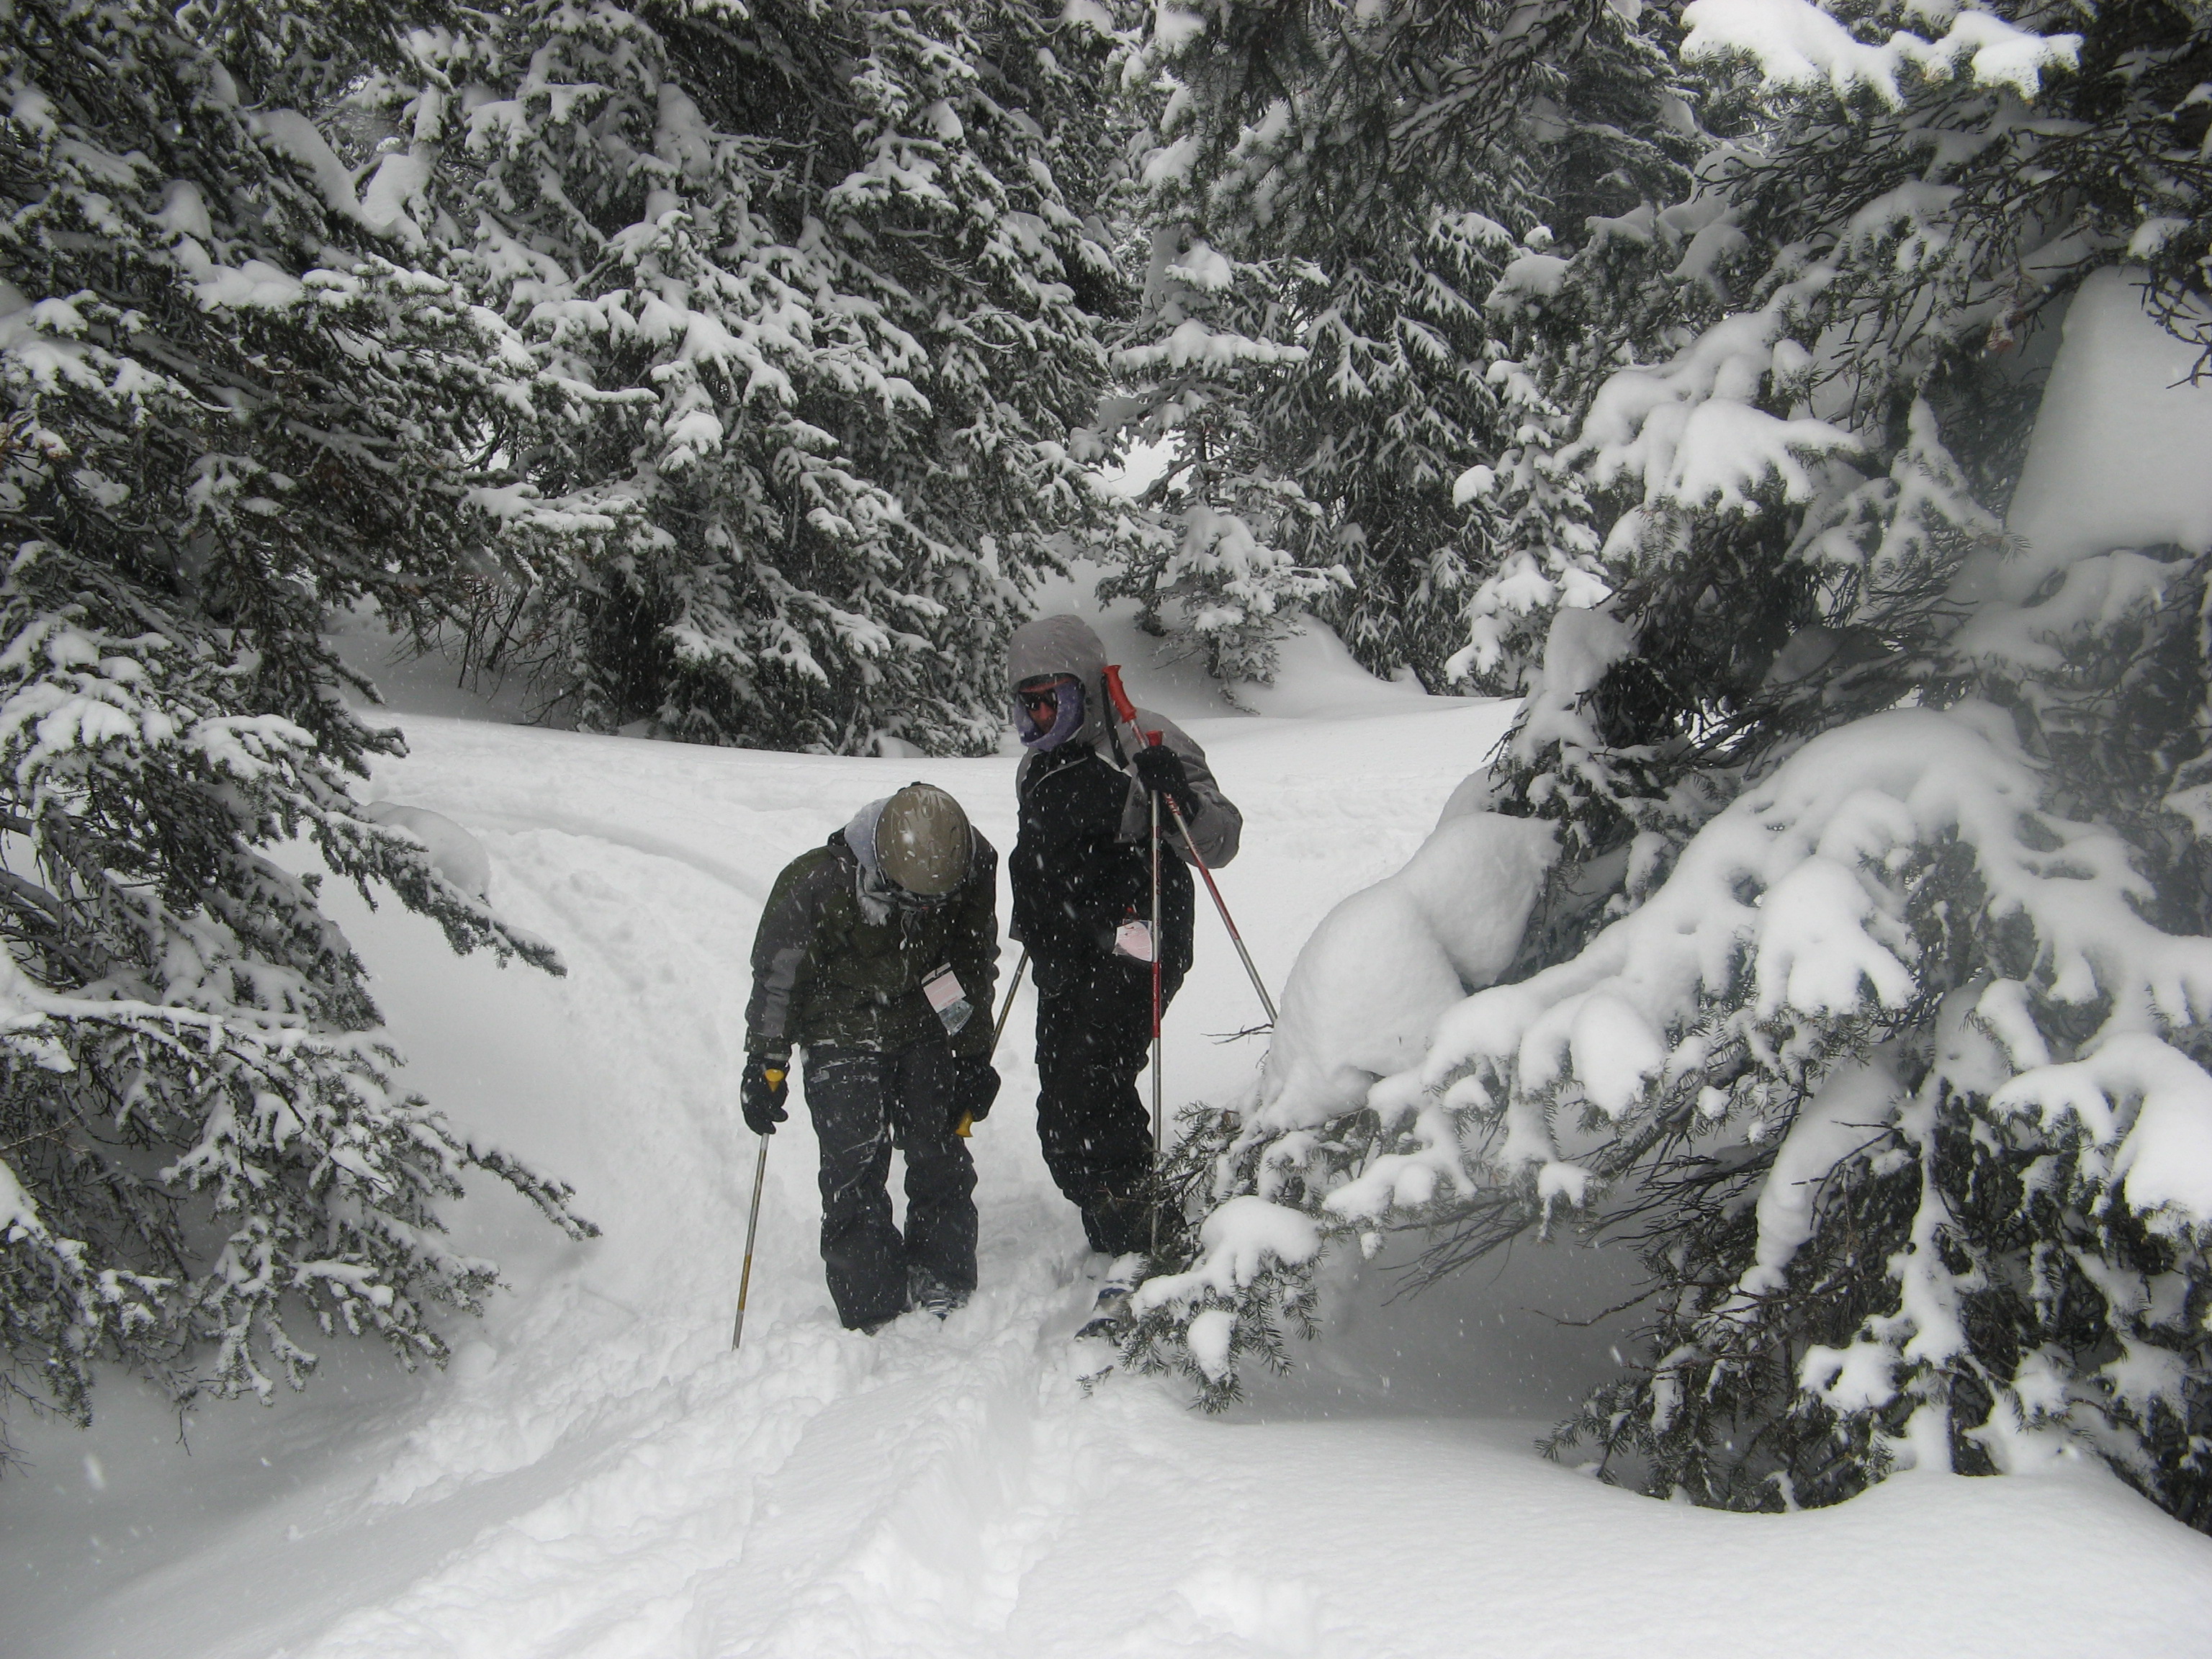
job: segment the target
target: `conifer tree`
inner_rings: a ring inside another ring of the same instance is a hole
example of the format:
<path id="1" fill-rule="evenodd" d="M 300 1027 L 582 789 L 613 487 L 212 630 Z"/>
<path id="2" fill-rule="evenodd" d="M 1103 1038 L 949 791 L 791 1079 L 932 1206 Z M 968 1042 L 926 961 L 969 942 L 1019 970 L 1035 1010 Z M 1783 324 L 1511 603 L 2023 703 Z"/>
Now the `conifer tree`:
<path id="1" fill-rule="evenodd" d="M 1203 646 L 1209 672 L 1224 683 L 1267 683 L 1274 672 L 1275 648 L 1291 618 L 1347 579 L 1340 567 L 1327 560 L 1320 510 L 1293 479 L 1271 463 L 1261 410 L 1264 386 L 1295 372 L 1308 350 L 1270 337 L 1296 309 L 1284 296 L 1310 273 L 1284 274 L 1279 266 L 1236 264 L 1181 225 L 1154 231 L 1139 319 L 1113 361 L 1124 388 L 1101 407 L 1099 428 L 1115 438 L 1172 447 L 1175 463 L 1118 517 L 1112 529 L 1113 568 L 1099 586 L 1099 598 L 1135 597 L 1146 630 L 1182 636 Z"/>
<path id="2" fill-rule="evenodd" d="M 1103 375 L 1092 312 L 1111 300 L 1117 276 L 1095 216 L 1097 118 L 1085 103 L 1091 39 L 1020 4 L 884 9 L 841 3 L 750 8 L 530 6 L 465 14 L 459 28 L 415 36 L 412 71 L 371 88 L 417 159 L 411 222 L 447 246 L 454 279 L 513 326 L 571 404 L 519 405 L 486 434 L 517 470 L 505 603 L 536 636 L 565 714 L 590 730 L 631 724 L 685 740 L 862 752 L 888 742 L 973 751 L 996 741 L 995 657 L 1029 580 L 1054 562 L 1048 541 L 1091 513 L 1091 485 L 1068 443 Z"/>
<path id="3" fill-rule="evenodd" d="M 1210 1203 L 1271 1204 L 1315 1227 L 1242 1284 L 1212 1249 L 1139 1291 L 1130 1358 L 1190 1370 L 1210 1399 L 1228 1395 L 1240 1361 L 1277 1356 L 1279 1317 L 1310 1312 L 1313 1250 L 1407 1224 L 1441 1228 L 1429 1267 L 1450 1272 L 1535 1229 L 1588 1225 L 1633 1241 L 1651 1279 L 1644 1354 L 1552 1443 L 1662 1493 L 1753 1509 L 1838 1500 L 1900 1464 L 1978 1472 L 2027 1468 L 2069 1445 L 2091 1449 L 2180 1518 L 2212 1525 L 2212 1359 L 2202 1334 L 2212 1291 L 2212 1189 L 2186 1146 L 2212 1127 L 2212 951 L 2197 812 L 2208 678 L 2199 611 L 2206 556 L 2174 547 L 2036 549 L 2004 528 L 2040 387 L 2013 366 L 2059 302 L 2111 307 L 2125 286 L 2081 286 L 2094 268 L 2131 259 L 2149 312 L 2194 344 L 2208 313 L 2204 82 L 2212 38 L 2189 13 L 2154 3 L 2099 10 L 2076 37 L 2073 12 L 1771 9 L 1756 31 L 1726 5 L 1692 5 L 1682 53 L 1705 77 L 1705 106 L 1749 117 L 1701 162 L 1699 191 L 1642 228 L 1677 250 L 1681 328 L 1668 349 L 1598 383 L 1566 458 L 1615 514 L 1600 557 L 1612 592 L 1597 609 L 1555 612 L 1523 720 L 1494 780 L 1500 806 L 1558 823 L 1561 865 L 1514 971 L 1440 1020 L 1423 1064 L 1312 1121 L 1271 1118 L 1267 1104 L 1200 1120 L 1181 1173 Z M 1193 1348 L 1195 1318 L 1232 1322 Z"/>
<path id="4" fill-rule="evenodd" d="M 1153 286 L 1120 364 L 1138 385 L 1107 416 L 1152 441 L 1176 433 L 1182 489 L 1202 501 L 1225 423 L 1237 437 L 1210 506 L 1225 518 L 1242 512 L 1235 491 L 1296 504 L 1300 538 L 1285 554 L 1263 532 L 1249 537 L 1255 570 L 1304 564 L 1303 583 L 1285 593 L 1333 622 L 1358 659 L 1380 674 L 1407 670 L 1437 690 L 1476 672 L 1501 678 L 1510 617 L 1593 550 L 1585 505 L 1547 459 L 1568 411 L 1521 367 L 1533 343 L 1528 327 L 1485 301 L 1508 266 L 1548 259 L 1553 216 L 1634 208 L 1679 183 L 1687 141 L 1658 118 L 1665 88 L 1648 33 L 1620 9 L 1573 1 L 1544 6 L 1229 4 L 1172 15 L 1134 46 L 1127 79 L 1152 88 L 1140 216 L 1185 256 L 1169 270 L 1255 273 L 1239 315 L 1208 329 L 1215 345 L 1202 389 L 1144 374 L 1154 362 L 1194 363 L 1190 283 Z M 1471 622 L 1489 644 L 1467 653 Z"/>
<path id="5" fill-rule="evenodd" d="M 558 963 L 433 871 L 416 841 L 353 816 L 348 780 L 398 738 L 366 726 L 337 696 L 343 674 L 318 635 L 325 609 L 368 598 L 402 613 L 456 566 L 473 534 L 471 471 L 453 437 L 455 413 L 487 401 L 506 335 L 441 281 L 404 264 L 309 114 L 391 42 L 370 13 L 344 8 L 166 9 L 76 0 L 4 0 L 6 113 L 0 128 L 0 381 L 9 409 L 0 471 L 0 821 L 8 865 L 0 882 L 0 1289 L 4 1394 L 84 1419 L 94 1364 L 112 1358 L 189 1389 L 268 1396 L 278 1378 L 299 1384 L 322 1337 L 375 1334 L 406 1363 L 444 1356 L 428 1304 L 478 1305 L 495 1269 L 443 1243 L 437 1209 L 472 1166 L 507 1179 L 574 1234 L 564 1188 L 479 1146 L 393 1083 L 362 963 L 317 905 L 317 878 L 292 875 L 272 849 L 301 836 L 339 878 L 386 889 L 441 923 L 453 945 Z"/>

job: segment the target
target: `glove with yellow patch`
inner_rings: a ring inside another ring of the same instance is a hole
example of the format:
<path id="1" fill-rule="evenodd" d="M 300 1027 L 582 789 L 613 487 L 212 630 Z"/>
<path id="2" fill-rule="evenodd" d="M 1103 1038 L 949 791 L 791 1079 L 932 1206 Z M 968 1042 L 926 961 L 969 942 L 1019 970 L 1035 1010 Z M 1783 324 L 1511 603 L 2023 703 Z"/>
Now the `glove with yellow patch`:
<path id="1" fill-rule="evenodd" d="M 741 1084 L 741 1109 L 746 1126 L 759 1136 L 773 1135 L 776 1125 L 788 1120 L 785 1104 L 788 1091 L 787 1061 L 774 1061 L 761 1054 L 749 1057 Z"/>

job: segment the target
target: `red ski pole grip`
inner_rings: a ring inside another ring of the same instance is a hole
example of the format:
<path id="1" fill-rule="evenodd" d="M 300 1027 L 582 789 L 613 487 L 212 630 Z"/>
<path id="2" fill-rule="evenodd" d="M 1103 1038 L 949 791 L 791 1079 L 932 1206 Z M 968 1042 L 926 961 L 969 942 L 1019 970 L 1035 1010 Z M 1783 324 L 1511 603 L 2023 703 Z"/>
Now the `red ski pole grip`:
<path id="1" fill-rule="evenodd" d="M 1137 712 L 1122 684 L 1119 665 L 1107 665 L 1103 671 L 1104 682 L 1109 700 L 1118 718 L 1137 732 L 1147 746 L 1158 745 L 1161 740 L 1161 732 L 1143 731 L 1137 726 Z"/>

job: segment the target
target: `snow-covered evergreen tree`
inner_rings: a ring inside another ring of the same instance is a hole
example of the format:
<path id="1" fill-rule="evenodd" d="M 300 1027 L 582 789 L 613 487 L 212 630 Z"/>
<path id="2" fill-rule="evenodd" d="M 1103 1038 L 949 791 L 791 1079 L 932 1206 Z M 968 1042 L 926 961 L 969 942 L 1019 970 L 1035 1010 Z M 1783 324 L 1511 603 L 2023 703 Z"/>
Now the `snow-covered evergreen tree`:
<path id="1" fill-rule="evenodd" d="M 1309 1302 L 1322 1237 L 1440 1226 L 1430 1266 L 1448 1272 L 1534 1228 L 1589 1225 L 1632 1240 L 1652 1277 L 1645 1358 L 1565 1427 L 1556 1446 L 1630 1453 L 1650 1491 L 1752 1508 L 1837 1500 L 1900 1463 L 1986 1472 L 2087 1448 L 2186 1521 L 2212 1524 L 2212 1358 L 2203 1335 L 2212 1295 L 2212 954 L 2198 808 L 2207 687 L 2203 527 L 2154 504 L 2186 468 L 2159 465 L 2117 490 L 2066 467 L 2122 405 L 2096 389 L 2115 375 L 2169 422 L 2207 418 L 2181 390 L 2206 323 L 2208 30 L 2189 13 L 2154 3 L 2090 13 L 1697 2 L 1681 50 L 1708 76 L 1707 103 L 1751 115 L 1700 164 L 1698 193 L 1642 228 L 1680 237 L 1680 331 L 1665 353 L 1604 380 L 1564 458 L 1617 510 L 1601 559 L 1612 594 L 1597 609 L 1556 612 L 1525 716 L 1492 783 L 1500 807 L 1557 822 L 1559 860 L 1513 967 L 1433 1021 L 1417 1065 L 1320 1097 L 1284 1091 L 1200 1121 L 1180 1173 L 1213 1207 L 1194 1260 L 1140 1290 L 1130 1358 L 1188 1369 L 1216 1399 Z M 2042 313 L 2071 301 L 2050 395 L 2018 362 L 2052 338 Z"/>
<path id="2" fill-rule="evenodd" d="M 1208 500 L 1203 468 L 1176 476 L 1177 488 L 1223 518 L 1243 511 L 1233 492 L 1296 505 L 1299 539 L 1283 550 L 1264 532 L 1243 538 L 1255 576 L 1282 569 L 1369 667 L 1385 674 L 1409 669 L 1434 688 L 1474 673 L 1506 678 L 1516 618 L 1535 602 L 1588 602 L 1595 585 L 1577 576 L 1595 549 L 1580 491 L 1549 460 L 1571 411 L 1524 365 L 1536 341 L 1533 313 L 1485 304 L 1508 269 L 1558 267 L 1548 217 L 1633 208 L 1679 182 L 1687 137 L 1662 123 L 1662 64 L 1636 9 L 1568 1 L 1539 6 L 1238 3 L 1164 13 L 1131 56 L 1127 78 L 1152 95 L 1139 213 L 1155 237 L 1154 283 L 1122 366 L 1133 393 L 1109 409 L 1107 422 L 1152 441 L 1182 430 L 1176 459 L 1188 465 L 1222 451 L 1221 428 L 1236 433 L 1235 459 Z M 1210 270 L 1215 308 L 1249 289 L 1225 323 L 1191 301 Z"/>
<path id="3" fill-rule="evenodd" d="M 455 279 L 521 334 L 568 400 L 522 399 L 485 438 L 511 460 L 514 548 L 502 598 L 552 666 L 549 689 L 587 729 L 647 722 L 657 733 L 698 741 L 865 752 L 892 739 L 939 750 L 988 747 L 1003 720 L 993 686 L 998 653 L 1030 576 L 1054 562 L 1047 542 L 1091 513 L 1090 484 L 1067 445 L 1103 381 L 1093 315 L 1117 283 L 1098 221 L 1093 37 L 1017 3 L 885 9 L 845 3 L 626 9 L 545 1 L 415 35 L 413 75 L 382 80 L 365 97 L 391 112 L 416 161 L 408 210 L 424 240 L 446 243 Z"/>
<path id="4" fill-rule="evenodd" d="M 0 1321 L 5 1323 L 4 1394 L 84 1418 L 94 1364 L 106 1358 L 225 1395 L 301 1382 L 320 1334 L 378 1334 L 408 1363 L 444 1354 L 426 1304 L 477 1305 L 495 1270 L 442 1243 L 437 1207 L 472 1166 L 506 1178 L 574 1233 L 565 1189 L 470 1141 L 418 1098 L 394 1091 L 361 962 L 316 905 L 316 878 L 291 875 L 271 851 L 302 836 L 340 878 L 388 889 L 441 923 L 457 950 L 484 946 L 558 969 L 550 954 L 440 878 L 414 839 L 354 816 L 347 781 L 398 738 L 366 726 L 337 697 L 341 672 L 317 633 L 325 608 L 370 598 L 400 613 L 455 567 L 473 530 L 468 464 L 453 440 L 506 342 L 442 282 L 395 261 L 373 185 L 366 200 L 307 114 L 392 41 L 365 12 L 289 6 L 217 11 L 70 0 L 7 0 L 0 165 L 0 378 L 8 408 L 0 474 Z"/>
<path id="5" fill-rule="evenodd" d="M 1259 409 L 1267 399 L 1262 388 L 1296 370 L 1307 349 L 1270 337 L 1296 311 L 1282 296 L 1310 273 L 1261 265 L 1237 265 L 1179 224 L 1153 232 L 1142 306 L 1130 338 L 1112 362 L 1124 389 L 1101 407 L 1099 429 L 1114 439 L 1168 446 L 1172 461 L 1164 474 L 1115 519 L 1111 571 L 1098 587 L 1101 599 L 1137 598 L 1141 627 L 1202 645 L 1210 672 L 1226 683 L 1272 679 L 1277 644 L 1297 611 L 1310 607 L 1347 578 L 1318 548 L 1323 532 L 1319 509 L 1294 480 L 1271 465 Z"/>

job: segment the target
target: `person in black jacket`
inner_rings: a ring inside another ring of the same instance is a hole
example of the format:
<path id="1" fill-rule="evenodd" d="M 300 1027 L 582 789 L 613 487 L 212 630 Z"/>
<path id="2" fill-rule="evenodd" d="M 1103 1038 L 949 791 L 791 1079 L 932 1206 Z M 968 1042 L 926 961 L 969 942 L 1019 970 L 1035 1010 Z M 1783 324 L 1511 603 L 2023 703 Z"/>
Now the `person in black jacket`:
<path id="1" fill-rule="evenodd" d="M 1150 789 L 1176 799 L 1207 864 L 1226 864 L 1238 850 L 1242 817 L 1219 791 L 1199 745 L 1164 715 L 1138 709 L 1140 729 L 1161 732 L 1162 746 L 1150 748 L 1116 725 L 1104 687 L 1105 647 L 1080 619 L 1062 616 L 1033 620 L 1012 636 L 1008 678 L 1025 754 L 1017 774 L 1018 835 L 1010 862 L 1013 937 L 1031 951 L 1037 995 L 1038 1127 L 1045 1159 L 1062 1194 L 1079 1207 L 1091 1248 L 1112 1256 L 1148 1250 L 1152 1238 L 1147 1191 L 1153 1156 L 1150 1116 L 1136 1087 L 1151 1043 L 1151 949 L 1161 951 L 1164 1000 L 1172 998 L 1193 961 L 1194 885 L 1169 814 L 1163 811 L 1163 837 L 1176 856 L 1163 859 L 1161 939 L 1151 941 Z"/>
<path id="2" fill-rule="evenodd" d="M 821 1153 L 822 1249 L 829 1286 L 844 1326 L 869 1331 L 913 1307 L 945 1316 L 965 1301 L 976 1285 L 975 1170 L 958 1122 L 986 1116 L 1000 1084 L 991 1063 L 990 1001 L 996 969 L 996 853 L 945 791 L 917 783 L 862 809 L 848 825 L 783 870 L 765 903 L 756 935 L 741 1101 L 747 1126 L 766 1136 L 783 1120 L 793 1046 L 804 1049 L 805 1093 Z M 895 1223 L 886 1183 L 893 1146 L 904 1151 L 908 1206 L 903 1233 Z"/>

